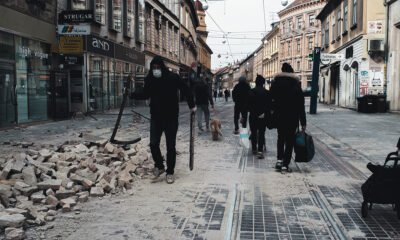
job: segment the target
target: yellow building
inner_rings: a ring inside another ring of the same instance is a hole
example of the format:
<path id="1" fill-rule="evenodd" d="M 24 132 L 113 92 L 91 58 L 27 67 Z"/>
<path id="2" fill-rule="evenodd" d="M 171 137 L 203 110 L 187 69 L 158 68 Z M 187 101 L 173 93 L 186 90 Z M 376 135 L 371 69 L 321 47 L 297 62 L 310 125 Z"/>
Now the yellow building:
<path id="1" fill-rule="evenodd" d="M 280 27 L 279 22 L 277 22 L 270 25 L 272 26 L 272 30 L 263 38 L 264 47 L 263 56 L 263 77 L 267 80 L 272 80 L 274 75 L 280 72 L 279 54 L 280 36 Z"/>
<path id="2" fill-rule="evenodd" d="M 386 83 L 384 77 L 384 55 L 385 21 L 386 15 L 384 6 L 380 0 L 370 0 L 366 1 L 354 0 L 348 0 L 334 1 L 330 0 L 321 12 L 317 17 L 322 23 L 322 53 L 331 53 L 341 55 L 342 59 L 326 61 L 321 68 L 320 89 L 320 101 L 330 104 L 334 104 L 350 108 L 357 108 L 357 98 L 364 95 L 371 94 L 375 95 L 384 93 L 384 87 Z"/>

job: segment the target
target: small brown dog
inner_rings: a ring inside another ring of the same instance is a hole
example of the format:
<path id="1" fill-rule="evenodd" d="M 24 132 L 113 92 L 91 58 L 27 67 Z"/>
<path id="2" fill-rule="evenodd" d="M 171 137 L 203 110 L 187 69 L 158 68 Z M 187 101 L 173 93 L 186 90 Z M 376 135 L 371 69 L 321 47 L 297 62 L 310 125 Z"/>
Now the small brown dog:
<path id="1" fill-rule="evenodd" d="M 211 134 L 212 136 L 212 140 L 216 141 L 217 139 L 218 141 L 218 135 L 223 136 L 221 129 L 221 123 L 220 119 L 212 119 L 210 123 Z"/>

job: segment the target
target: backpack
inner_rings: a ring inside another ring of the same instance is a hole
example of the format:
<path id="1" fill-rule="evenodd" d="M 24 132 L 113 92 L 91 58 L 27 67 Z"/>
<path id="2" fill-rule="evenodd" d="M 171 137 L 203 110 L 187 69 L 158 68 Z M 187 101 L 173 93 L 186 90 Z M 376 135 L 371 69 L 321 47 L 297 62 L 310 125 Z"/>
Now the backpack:
<path id="1" fill-rule="evenodd" d="M 313 158 L 315 154 L 315 149 L 313 140 L 312 136 L 308 135 L 305 131 L 301 130 L 296 133 L 295 138 L 295 143 L 294 147 L 295 155 L 295 162 L 310 162 Z"/>

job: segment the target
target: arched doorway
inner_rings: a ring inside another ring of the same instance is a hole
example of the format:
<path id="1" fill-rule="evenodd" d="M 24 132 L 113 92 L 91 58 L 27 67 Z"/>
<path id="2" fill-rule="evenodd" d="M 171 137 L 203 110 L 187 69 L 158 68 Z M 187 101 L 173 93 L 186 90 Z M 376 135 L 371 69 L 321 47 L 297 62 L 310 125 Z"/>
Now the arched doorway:
<path id="1" fill-rule="evenodd" d="M 351 80 L 352 78 L 351 92 L 349 92 L 350 96 L 350 107 L 356 107 L 356 100 L 359 95 L 359 65 L 357 61 L 354 61 L 351 66 Z"/>

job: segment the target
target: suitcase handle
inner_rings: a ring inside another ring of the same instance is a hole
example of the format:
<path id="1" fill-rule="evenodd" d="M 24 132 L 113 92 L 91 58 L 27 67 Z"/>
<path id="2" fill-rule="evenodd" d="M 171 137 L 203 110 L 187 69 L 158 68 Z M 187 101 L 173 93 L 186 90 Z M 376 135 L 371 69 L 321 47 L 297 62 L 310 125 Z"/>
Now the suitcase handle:
<path id="1" fill-rule="evenodd" d="M 385 161 L 384 167 L 385 166 L 386 166 L 389 161 L 394 161 L 395 163 L 394 162 L 394 167 L 398 167 L 398 162 L 400 159 L 397 154 L 399 153 L 395 152 L 391 152 L 393 153 L 389 153 Z"/>

